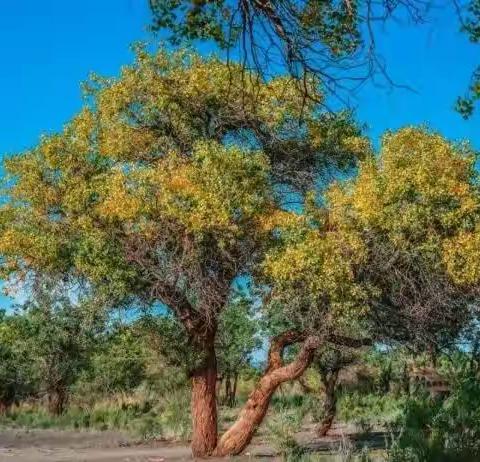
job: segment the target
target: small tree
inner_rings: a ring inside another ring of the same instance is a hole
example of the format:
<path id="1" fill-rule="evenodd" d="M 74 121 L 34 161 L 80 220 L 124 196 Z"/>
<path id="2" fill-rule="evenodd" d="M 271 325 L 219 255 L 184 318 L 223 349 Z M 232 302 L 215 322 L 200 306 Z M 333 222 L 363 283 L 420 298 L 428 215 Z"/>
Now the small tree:
<path id="1" fill-rule="evenodd" d="M 470 322 L 478 306 L 478 236 L 479 202 L 473 154 L 466 145 L 453 145 L 440 136 L 421 129 L 408 128 L 385 136 L 379 158 L 373 157 L 362 163 L 357 177 L 345 184 L 332 187 L 320 203 L 313 194 L 305 204 L 306 214 L 285 224 L 279 230 L 278 245 L 270 251 L 264 265 L 264 271 L 271 288 L 269 309 L 292 329 L 292 337 L 305 335 L 355 346 L 365 343 L 360 336 L 356 342 L 340 333 L 351 335 L 351 327 L 374 340 L 405 343 L 424 350 L 433 345 L 439 349 L 454 343 L 460 330 Z"/>
<path id="2" fill-rule="evenodd" d="M 146 346 L 146 339 L 140 335 L 135 325 L 118 325 L 109 328 L 101 334 L 97 342 L 95 350 L 91 357 L 89 366 L 85 379 L 94 390 L 104 394 L 131 391 L 141 384 L 145 379 L 149 352 Z"/>
<path id="3" fill-rule="evenodd" d="M 30 299 L 23 307 L 27 328 L 22 339 L 24 350 L 32 364 L 35 372 L 39 390 L 47 396 L 49 412 L 55 415 L 62 413 L 68 400 L 70 387 L 87 367 L 94 348 L 95 338 L 102 326 L 97 318 L 98 311 L 92 316 L 91 306 L 86 302 L 73 303 L 67 295 L 57 293 L 59 289 L 48 285 L 37 287 Z"/>
<path id="4" fill-rule="evenodd" d="M 347 349 L 333 348 L 323 349 L 318 351 L 313 362 L 313 367 L 319 374 L 321 382 L 323 386 L 324 397 L 323 404 L 323 414 L 322 419 L 317 428 L 317 434 L 320 436 L 326 436 L 331 427 L 337 412 L 337 389 L 339 374 L 342 370 L 354 364 L 359 359 L 358 354 Z"/>
<path id="5" fill-rule="evenodd" d="M 28 327 L 28 323 L 26 319 L 18 314 L 6 315 L 4 311 L 0 311 L 0 413 L 4 413 L 8 411 L 12 404 L 19 401 L 33 393 L 35 389 L 35 383 L 34 368 L 31 362 L 28 358 L 28 351 L 25 347 L 25 340 L 27 337 Z"/>
<path id="6" fill-rule="evenodd" d="M 238 380 L 240 374 L 243 369 L 250 364 L 252 354 L 255 350 L 260 348 L 262 343 L 261 338 L 260 324 L 253 311 L 252 301 L 243 296 L 239 296 L 232 301 L 223 312 L 220 318 L 219 325 L 219 333 L 216 344 L 216 348 L 219 365 L 219 373 L 221 381 L 225 383 L 225 403 L 232 408 L 235 405 Z"/>

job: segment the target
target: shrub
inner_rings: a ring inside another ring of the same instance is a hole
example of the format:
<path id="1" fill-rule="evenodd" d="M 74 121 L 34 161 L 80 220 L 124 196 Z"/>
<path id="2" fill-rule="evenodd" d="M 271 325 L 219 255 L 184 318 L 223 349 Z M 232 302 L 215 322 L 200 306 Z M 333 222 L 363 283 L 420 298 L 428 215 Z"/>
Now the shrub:
<path id="1" fill-rule="evenodd" d="M 389 454 L 389 460 L 393 462 L 432 462 L 475 461 L 480 460 L 480 385 L 475 377 L 467 376 L 459 381 L 454 388 L 450 397 L 443 402 L 426 397 L 410 399 L 406 402 L 404 414 L 398 424 L 398 435 L 395 439 Z"/>

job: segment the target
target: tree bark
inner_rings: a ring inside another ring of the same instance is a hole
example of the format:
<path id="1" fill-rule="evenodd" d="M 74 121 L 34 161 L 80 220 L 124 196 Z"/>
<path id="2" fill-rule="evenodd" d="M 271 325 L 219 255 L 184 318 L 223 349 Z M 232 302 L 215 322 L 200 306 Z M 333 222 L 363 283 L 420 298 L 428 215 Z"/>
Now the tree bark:
<path id="1" fill-rule="evenodd" d="M 315 351 L 320 344 L 320 338 L 316 336 L 310 336 L 305 339 L 304 334 L 293 331 L 289 331 L 275 338 L 272 342 L 269 354 L 268 366 L 264 376 L 260 380 L 256 387 L 250 395 L 236 422 L 223 435 L 220 439 L 213 455 L 219 457 L 240 454 L 250 442 L 256 430 L 265 416 L 272 396 L 279 386 L 283 383 L 298 378 L 311 364 Z M 290 364 L 283 365 L 282 355 L 284 348 L 303 339 L 305 340 L 297 357 Z"/>
<path id="2" fill-rule="evenodd" d="M 48 392 L 48 410 L 51 415 L 58 416 L 64 412 L 65 406 L 67 399 L 67 395 L 66 390 L 62 387 L 57 387 Z"/>
<path id="3" fill-rule="evenodd" d="M 336 415 L 336 404 L 337 399 L 335 391 L 338 378 L 339 370 L 335 370 L 322 377 L 322 381 L 325 387 L 325 398 L 323 406 L 324 410 L 324 416 L 318 428 L 317 433 L 320 437 L 326 436 L 332 425 L 334 419 Z"/>
<path id="4" fill-rule="evenodd" d="M 236 403 L 236 399 L 238 380 L 238 373 L 235 373 L 234 376 L 233 384 L 232 389 L 232 393 L 230 406 L 233 407 L 234 407 Z"/>
<path id="5" fill-rule="evenodd" d="M 11 403 L 8 401 L 4 400 L 0 400 L 0 415 L 4 415 L 7 414 L 11 406 Z"/>
<path id="6" fill-rule="evenodd" d="M 231 406 L 230 401 L 231 403 L 232 388 L 231 379 L 229 374 L 227 374 L 225 382 L 225 395 L 224 404 L 228 405 L 226 406 Z"/>
<path id="7" fill-rule="evenodd" d="M 213 341 L 214 335 L 205 347 L 205 358 L 203 364 L 191 373 L 192 385 L 191 407 L 192 417 L 192 453 L 194 457 L 206 457 L 210 455 L 216 447 L 217 439 L 217 412 L 216 393 L 217 371 L 216 359 Z"/>

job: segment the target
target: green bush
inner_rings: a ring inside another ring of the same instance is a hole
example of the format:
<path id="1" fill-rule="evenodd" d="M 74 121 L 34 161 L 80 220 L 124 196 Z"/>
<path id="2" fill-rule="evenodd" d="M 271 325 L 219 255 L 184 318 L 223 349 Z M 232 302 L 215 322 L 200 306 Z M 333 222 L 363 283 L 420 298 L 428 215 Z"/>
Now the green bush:
<path id="1" fill-rule="evenodd" d="M 379 425 L 387 425 L 397 420 L 402 412 L 404 403 L 406 398 L 396 396 L 390 393 L 385 395 L 369 394 L 365 395 L 357 392 L 341 394 L 338 401 L 338 418 L 343 421 L 356 424 L 364 430 L 368 427 Z"/>
<path id="2" fill-rule="evenodd" d="M 444 401 L 423 397 L 411 399 L 406 402 L 404 414 L 399 420 L 397 427 L 398 435 L 395 439 L 390 451 L 389 458 L 390 462 L 433 462 L 476 461 L 480 460 L 480 384 L 474 376 L 466 377 L 458 382 L 454 388 L 450 397 Z"/>
<path id="3" fill-rule="evenodd" d="M 284 460 L 292 461 L 297 460 L 303 456 L 305 451 L 300 445 L 295 438 L 295 434 L 300 428 L 304 417 L 304 413 L 302 407 L 292 408 L 286 407 L 277 411 L 268 421 L 266 427 L 269 441 L 273 446 L 282 456 Z"/>
<path id="4" fill-rule="evenodd" d="M 22 428 L 36 428 L 45 429 L 50 428 L 75 429 L 116 430 L 125 431 L 133 436 L 142 439 L 167 439 L 186 440 L 190 435 L 191 427 L 189 406 L 184 404 L 188 401 L 187 390 L 180 390 L 160 400 L 154 401 L 147 395 L 118 396 L 91 406 L 83 407 L 76 405 L 71 405 L 62 415 L 56 416 L 49 414 L 43 406 L 36 404 L 24 405 L 12 408 L 8 414 L 0 415 L 0 426 Z"/>

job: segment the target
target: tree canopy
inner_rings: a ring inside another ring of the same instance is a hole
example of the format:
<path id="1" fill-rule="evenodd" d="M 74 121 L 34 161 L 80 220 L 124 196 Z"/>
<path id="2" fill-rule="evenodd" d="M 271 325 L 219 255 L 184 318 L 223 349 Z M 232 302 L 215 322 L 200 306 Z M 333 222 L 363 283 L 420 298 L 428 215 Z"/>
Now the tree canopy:
<path id="1" fill-rule="evenodd" d="M 361 163 L 358 175 L 350 181 L 330 187 L 323 204 L 306 204 L 307 213 L 298 219 L 299 225 L 283 228 L 284 241 L 268 253 L 264 268 L 267 275 L 274 280 L 272 297 L 289 313 L 288 318 L 303 328 L 316 330 L 358 326 L 382 338 L 436 345 L 448 340 L 452 341 L 471 316 L 473 308 L 477 307 L 478 280 L 476 236 L 479 216 L 479 201 L 474 152 L 466 145 L 454 145 L 439 135 L 423 129 L 409 127 L 384 136 L 379 157 L 370 157 Z"/>

